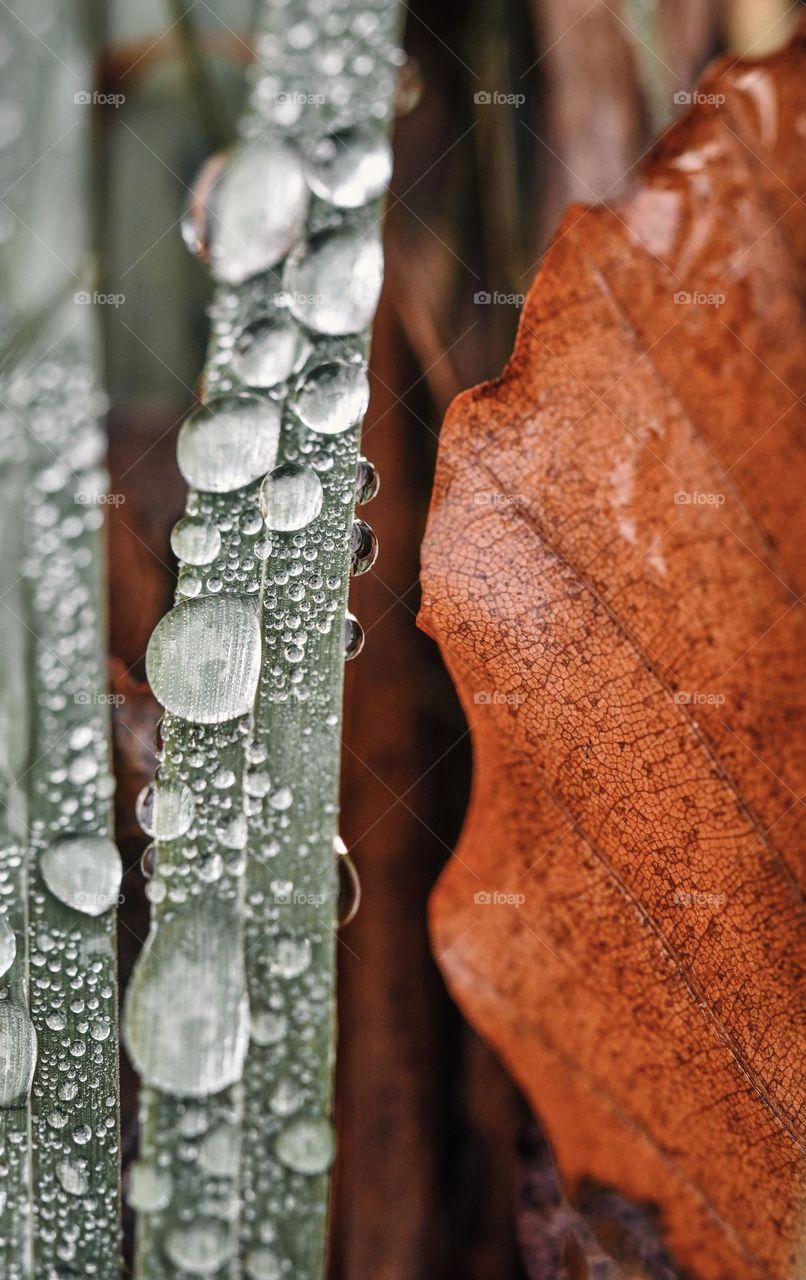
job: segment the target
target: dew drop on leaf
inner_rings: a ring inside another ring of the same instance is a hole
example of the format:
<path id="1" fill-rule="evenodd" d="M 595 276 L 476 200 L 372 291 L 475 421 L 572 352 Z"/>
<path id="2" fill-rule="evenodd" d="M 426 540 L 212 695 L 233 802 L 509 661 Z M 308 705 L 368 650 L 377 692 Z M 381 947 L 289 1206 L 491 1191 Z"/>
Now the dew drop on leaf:
<path id="1" fill-rule="evenodd" d="M 16 954 L 16 938 L 5 915 L 0 912 L 0 977 L 7 973 L 14 961 Z"/>
<path id="2" fill-rule="evenodd" d="M 137 1211 L 143 1213 L 158 1212 L 168 1207 L 171 1201 L 173 1182 L 171 1174 L 166 1170 L 162 1170 L 144 1161 L 136 1161 L 130 1168 L 127 1200 Z"/>
<path id="3" fill-rule="evenodd" d="M 170 1262 L 181 1272 L 196 1276 L 213 1276 L 232 1254 L 234 1248 L 230 1230 L 225 1223 L 209 1218 L 184 1226 L 177 1227 L 168 1234 L 165 1243 L 165 1252 Z"/>
<path id="4" fill-rule="evenodd" d="M 357 208 L 382 195 L 391 177 L 392 163 L 391 149 L 381 130 L 361 125 L 356 125 L 319 139 L 305 159 L 305 175 L 312 191 L 321 198 L 341 208 Z"/>
<path id="5" fill-rule="evenodd" d="M 199 175 L 183 225 L 183 235 L 189 248 L 208 263 L 214 276 L 225 283 L 236 284 L 267 270 L 281 260 L 301 236 L 309 197 L 300 158 L 292 148 L 278 141 L 242 144 L 226 156 L 214 156 L 204 167 Z"/>
<path id="6" fill-rule="evenodd" d="M 261 506 L 268 528 L 278 531 L 290 531 L 302 529 L 312 522 L 321 512 L 324 498 L 321 481 L 316 473 L 310 469 L 294 463 L 288 463 L 275 468 L 264 480 L 260 493 Z"/>
<path id="7" fill-rule="evenodd" d="M 209 564 L 218 556 L 221 545 L 221 536 L 217 526 L 208 521 L 185 516 L 175 524 L 171 534 L 171 547 L 178 559 L 194 566 Z"/>
<path id="8" fill-rule="evenodd" d="M 191 827 L 195 814 L 195 801 L 189 787 L 180 782 L 159 781 L 148 785 L 141 790 L 136 800 L 136 815 L 139 825 L 148 836 L 163 840 L 174 839 L 186 833 Z"/>
<path id="9" fill-rule="evenodd" d="M 72 836 L 56 843 L 44 850 L 40 858 L 40 869 L 45 883 L 52 894 L 63 903 L 75 910 L 90 916 L 100 916 L 116 904 L 120 892 L 123 870 L 120 855 L 114 843 L 107 836 Z"/>
<path id="10" fill-rule="evenodd" d="M 249 1025 L 241 940 L 236 919 L 212 905 L 197 899 L 150 933 L 133 975 L 126 999 L 125 1039 L 131 1057 L 146 1083 L 178 1096 L 197 1097 L 215 1093 L 240 1079 L 248 1041 Z"/>
<path id="11" fill-rule="evenodd" d="M 363 456 L 358 459 L 356 474 L 356 503 L 364 506 L 376 497 L 380 489 L 380 478 L 376 466 Z"/>
<path id="12" fill-rule="evenodd" d="M 336 360 L 316 367 L 310 371 L 299 389 L 295 403 L 296 410 L 303 423 L 320 434 L 335 435 L 347 430 L 362 420 L 368 408 L 370 391 L 366 371 L 363 365 Z"/>
<path id="13" fill-rule="evenodd" d="M 26 1101 L 30 1091 L 37 1055 L 36 1033 L 26 1008 L 11 998 L 0 1000 L 0 1106 L 5 1107 L 20 1105 Z"/>
<path id="14" fill-rule="evenodd" d="M 333 1137 L 331 1125 L 324 1119 L 311 1120 L 301 1119 L 289 1125 L 279 1136 L 276 1143 L 276 1152 L 281 1161 L 289 1168 L 296 1172 L 312 1175 L 323 1173 L 329 1168 L 333 1157 Z"/>
<path id="15" fill-rule="evenodd" d="M 245 1270 L 248 1280 L 281 1280 L 282 1272 L 280 1263 L 276 1255 L 264 1248 L 259 1248 L 248 1255 L 245 1261 Z"/>
<path id="16" fill-rule="evenodd" d="M 232 363 L 232 371 L 247 385 L 260 388 L 269 388 L 287 379 L 294 370 L 300 368 L 310 349 L 310 344 L 298 325 L 290 316 L 283 312 L 275 317 L 258 320 L 249 325 L 238 338 Z"/>
<path id="17" fill-rule="evenodd" d="M 222 596 L 183 601 L 161 619 L 150 640 L 146 658 L 147 675 L 155 696 L 167 710 L 184 719 L 206 724 L 219 723 L 240 716 L 251 709 L 260 673 L 261 646 L 258 607 L 255 601 L 234 597 Z"/>
<path id="18" fill-rule="evenodd" d="M 280 409 L 274 401 L 247 393 L 214 398 L 196 410 L 181 427 L 177 443 L 177 459 L 180 470 L 188 483 L 201 491 L 223 493 L 237 490 L 257 479 L 271 469 L 276 459 L 280 428 Z"/>
<path id="19" fill-rule="evenodd" d="M 318 233 L 309 245 L 298 248 L 288 258 L 284 269 L 283 286 L 289 297 L 289 308 L 299 321 L 316 332 L 333 335 L 357 334 L 371 323 L 379 298 L 383 276 L 383 260 L 380 242 L 375 232 L 342 229 Z"/>

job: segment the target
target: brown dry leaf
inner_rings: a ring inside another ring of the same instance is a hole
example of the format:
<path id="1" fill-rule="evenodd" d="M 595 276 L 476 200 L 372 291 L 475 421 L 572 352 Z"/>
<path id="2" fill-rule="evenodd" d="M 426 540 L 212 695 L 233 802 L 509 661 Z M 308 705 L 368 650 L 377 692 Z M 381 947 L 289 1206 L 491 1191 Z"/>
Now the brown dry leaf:
<path id="1" fill-rule="evenodd" d="M 474 790 L 465 832 L 431 903 L 434 949 L 459 1004 L 505 1060 L 547 1127 L 570 1192 L 586 1176 L 660 1208 L 666 1240 L 678 1263 L 699 1280 L 794 1280 L 799 1266 L 803 1020 L 798 1010 L 806 817 L 806 626 L 800 594 L 806 589 L 806 450 L 803 285 L 806 278 L 806 44 L 801 40 L 766 63 L 721 64 L 704 80 L 698 100 L 656 147 L 629 197 L 611 209 L 570 209 L 527 301 L 514 356 L 502 378 L 459 397 L 447 416 L 424 555 L 424 626 L 437 637 L 460 691 L 475 744 Z"/>

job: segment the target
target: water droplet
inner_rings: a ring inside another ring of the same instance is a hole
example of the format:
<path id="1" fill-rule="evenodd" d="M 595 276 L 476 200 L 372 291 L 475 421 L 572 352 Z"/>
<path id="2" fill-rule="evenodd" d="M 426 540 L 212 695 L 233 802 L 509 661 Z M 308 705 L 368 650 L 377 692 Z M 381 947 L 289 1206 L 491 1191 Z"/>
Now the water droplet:
<path id="1" fill-rule="evenodd" d="M 137 1161 L 130 1168 L 127 1199 L 134 1209 L 141 1213 L 158 1212 L 168 1207 L 171 1201 L 173 1182 L 171 1174 L 143 1161 Z"/>
<path id="2" fill-rule="evenodd" d="M 0 977 L 7 973 L 14 961 L 16 954 L 16 938 L 5 915 L 0 913 Z"/>
<path id="3" fill-rule="evenodd" d="M 251 1031 L 251 1037 L 257 1044 L 263 1047 L 280 1043 L 285 1037 L 287 1030 L 287 1020 L 284 1015 L 275 1013 L 269 1010 L 264 1010 L 257 1013 L 252 1020 Z"/>
<path id="4" fill-rule="evenodd" d="M 357 915 L 361 901 L 361 885 L 357 870 L 350 854 L 346 852 L 339 857 L 337 865 L 339 878 L 338 922 L 340 927 L 344 927 L 351 923 Z"/>
<path id="5" fill-rule="evenodd" d="M 368 408 L 370 391 L 366 372 L 364 366 L 338 361 L 333 361 L 316 367 L 308 373 L 298 392 L 295 407 L 302 422 L 311 429 L 321 434 L 332 435 L 348 430 L 362 420 Z"/>
<path id="6" fill-rule="evenodd" d="M 237 1130 L 226 1124 L 221 1124 L 207 1134 L 201 1144 L 199 1152 L 199 1162 L 206 1171 L 215 1176 L 225 1177 L 235 1174 L 238 1168 L 239 1154 L 239 1136 Z"/>
<path id="7" fill-rule="evenodd" d="M 60 841 L 43 851 L 40 860 L 40 869 L 45 883 L 52 894 L 62 902 L 73 909 L 89 916 L 100 916 L 116 904 L 120 890 L 123 871 L 119 851 L 111 840 L 100 836 L 75 836 Z"/>
<path id="8" fill-rule="evenodd" d="M 270 1108 L 277 1116 L 288 1117 L 299 1109 L 303 1100 L 303 1093 L 295 1083 L 289 1080 L 284 1080 L 279 1082 L 270 1099 Z"/>
<path id="9" fill-rule="evenodd" d="M 267 1249 L 261 1248 L 250 1253 L 245 1260 L 245 1269 L 248 1280 L 281 1280 L 282 1274 L 281 1266 L 276 1256 Z"/>
<path id="10" fill-rule="evenodd" d="M 130 1055 L 146 1084 L 180 1096 L 197 1097 L 215 1093 L 240 1079 L 249 1036 L 249 1025 L 241 940 L 237 919 L 228 917 L 227 908 L 221 901 L 211 904 L 197 899 L 150 933 L 131 980 L 126 1001 L 125 1038 Z"/>
<path id="11" fill-rule="evenodd" d="M 223 1223 L 215 1219 L 200 1219 L 187 1226 L 177 1227 L 168 1234 L 165 1243 L 165 1251 L 169 1260 L 179 1271 L 201 1276 L 214 1275 L 233 1253 L 234 1245 L 230 1229 Z"/>
<path id="12" fill-rule="evenodd" d="M 391 177 L 392 167 L 391 149 L 381 130 L 357 124 L 325 137 L 315 144 L 305 160 L 305 175 L 312 191 L 321 198 L 341 208 L 357 208 L 382 195 Z"/>
<path id="13" fill-rule="evenodd" d="M 276 941 L 270 964 L 271 973 L 287 979 L 294 978 L 307 970 L 311 962 L 312 951 L 309 939 L 305 938 L 282 937 Z"/>
<path id="14" fill-rule="evenodd" d="M 280 428 L 280 409 L 274 401 L 245 393 L 218 397 L 197 409 L 181 427 L 177 444 L 177 459 L 180 470 L 189 484 L 202 491 L 219 493 L 234 491 L 254 481 L 271 469 L 276 459 Z"/>
<path id="15" fill-rule="evenodd" d="M 315 472 L 298 464 L 288 463 L 275 468 L 264 480 L 261 490 L 261 508 L 269 528 L 278 531 L 289 531 L 301 529 L 311 523 L 321 512 L 324 498 L 321 481 Z"/>
<path id="16" fill-rule="evenodd" d="M 269 797 L 269 803 L 275 810 L 283 812 L 288 810 L 291 806 L 293 802 L 293 793 L 289 787 L 279 787 Z"/>
<path id="17" fill-rule="evenodd" d="M 399 70 L 396 82 L 394 104 L 396 117 L 401 118 L 411 113 L 419 104 L 422 98 L 424 90 L 424 81 L 419 63 L 413 56 L 409 55 Z"/>
<path id="18" fill-rule="evenodd" d="M 368 327 L 374 315 L 383 279 L 383 257 L 377 233 L 341 229 L 319 233 L 309 245 L 296 250 L 287 259 L 282 285 L 289 296 L 289 308 L 301 323 L 318 332 L 333 335 L 356 333 Z"/>
<path id="19" fill-rule="evenodd" d="M 363 629 L 357 619 L 351 613 L 347 613 L 344 622 L 344 654 L 345 660 L 352 660 L 360 654 L 364 646 L 365 637 Z"/>
<path id="20" fill-rule="evenodd" d="M 146 660 L 147 675 L 154 694 L 166 709 L 181 718 L 207 724 L 221 722 L 246 714 L 252 707 L 260 673 L 261 645 L 257 602 L 236 597 L 204 597 L 197 600 L 181 602 L 158 623 L 149 643 Z"/>
<path id="21" fill-rule="evenodd" d="M 376 497 L 380 488 L 380 478 L 377 469 L 369 460 L 362 456 L 358 458 L 356 477 L 356 503 L 364 506 Z"/>
<path id="22" fill-rule="evenodd" d="M 147 835 L 158 839 L 167 840 L 178 838 L 190 829 L 195 815 L 195 803 L 192 792 L 183 782 L 158 781 L 143 788 L 137 797 L 136 806 L 137 821 Z"/>
<path id="23" fill-rule="evenodd" d="M 85 1165 L 68 1160 L 64 1160 L 56 1165 L 57 1178 L 62 1188 L 67 1194 L 78 1197 L 85 1195 L 89 1189 L 89 1181 Z"/>
<path id="24" fill-rule="evenodd" d="M 171 534 L 171 547 L 179 560 L 192 565 L 205 565 L 210 563 L 218 556 L 221 545 L 221 536 L 218 527 L 208 521 L 185 516 L 176 523 Z"/>
<path id="25" fill-rule="evenodd" d="M 295 321 L 284 312 L 272 318 L 267 317 L 251 323 L 239 336 L 232 364 L 233 372 L 244 382 L 251 386 L 265 388 L 274 386 L 288 378 L 292 372 L 300 368 L 310 350 L 310 344 Z"/>
<path id="26" fill-rule="evenodd" d="M 359 576 L 372 568 L 377 560 L 378 552 L 378 540 L 372 528 L 364 521 L 360 519 L 355 519 L 352 524 L 351 535 L 351 568 L 354 576 Z"/>
<path id="27" fill-rule="evenodd" d="M 278 141 L 242 144 L 226 156 L 217 155 L 204 166 L 194 186 L 194 191 L 183 225 L 183 235 L 189 248 L 208 263 L 214 276 L 221 281 L 236 284 L 267 270 L 281 260 L 302 235 L 309 196 L 300 159 L 295 151 Z"/>
<path id="28" fill-rule="evenodd" d="M 279 1136 L 276 1143 L 276 1152 L 281 1161 L 293 1171 L 311 1175 L 323 1173 L 329 1168 L 333 1157 L 333 1141 L 332 1128 L 326 1120 L 308 1120 L 302 1119 L 288 1126 Z"/>

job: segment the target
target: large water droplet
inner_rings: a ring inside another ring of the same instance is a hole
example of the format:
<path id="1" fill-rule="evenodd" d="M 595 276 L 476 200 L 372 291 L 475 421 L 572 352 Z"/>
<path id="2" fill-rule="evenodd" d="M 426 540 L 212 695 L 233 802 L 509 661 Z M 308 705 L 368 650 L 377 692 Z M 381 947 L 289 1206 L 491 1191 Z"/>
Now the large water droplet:
<path id="1" fill-rule="evenodd" d="M 309 468 L 290 463 L 281 465 L 266 476 L 261 489 L 261 508 L 269 528 L 278 531 L 290 531 L 304 528 L 320 514 L 323 504 L 323 491 L 321 482 L 317 474 Z"/>
<path id="2" fill-rule="evenodd" d="M 249 325 L 239 336 L 232 362 L 233 372 L 244 382 L 251 386 L 263 388 L 272 387 L 288 378 L 294 370 L 300 368 L 310 349 L 310 344 L 296 322 L 286 313 L 282 312 L 275 317 L 260 319 Z"/>
<path id="3" fill-rule="evenodd" d="M 332 335 L 356 333 L 369 326 L 374 315 L 383 279 L 383 258 L 376 231 L 339 230 L 319 233 L 308 246 L 302 246 L 288 257 L 282 283 L 289 297 L 289 309 L 304 324 L 315 331 Z"/>
<path id="4" fill-rule="evenodd" d="M 47 887 L 54 896 L 71 908 L 90 916 L 99 916 L 115 905 L 119 896 L 123 871 L 119 851 L 111 840 L 100 836 L 75 836 L 60 841 L 43 851 L 40 860 L 40 869 Z"/>
<path id="5" fill-rule="evenodd" d="M 245 393 L 215 398 L 195 411 L 180 429 L 177 445 L 177 460 L 180 469 L 187 482 L 201 491 L 223 493 L 241 488 L 265 474 L 275 464 L 280 430 L 280 409 L 274 401 Z"/>
<path id="6" fill-rule="evenodd" d="M 226 904 L 194 901 L 150 934 L 129 986 L 126 1003 L 125 1036 L 130 1056 L 146 1083 L 176 1095 L 196 1097 L 216 1093 L 240 1078 L 249 1037 L 249 1023 L 241 940 L 237 919 L 229 916 Z"/>
<path id="7" fill-rule="evenodd" d="M 0 912 L 0 977 L 7 973 L 14 961 L 16 954 L 16 936 L 11 928 L 5 915 Z"/>
<path id="8" fill-rule="evenodd" d="M 233 1253 L 234 1245 L 230 1228 L 216 1219 L 209 1218 L 198 1220 L 190 1225 L 177 1227 L 168 1234 L 165 1244 L 165 1252 L 170 1262 L 181 1272 L 203 1276 L 214 1275 Z"/>
<path id="9" fill-rule="evenodd" d="M 151 637 L 146 655 L 146 671 L 154 694 L 167 710 L 182 718 L 207 724 L 223 722 L 246 713 L 253 704 L 260 672 L 261 645 L 257 603 L 237 597 L 205 597 L 182 602 L 162 618 Z"/>
<path id="10" fill-rule="evenodd" d="M 194 192 L 183 226 L 183 235 L 189 247 L 207 262 L 216 278 L 235 285 L 268 269 L 281 260 L 302 234 L 308 201 L 308 192 L 300 159 L 291 148 L 277 141 L 256 143 L 251 142 L 238 147 L 227 157 L 215 156 L 202 170 L 194 186 Z"/>
<path id="11" fill-rule="evenodd" d="M 370 391 L 366 372 L 363 366 L 339 361 L 335 361 L 318 366 L 309 372 L 299 390 L 295 403 L 296 410 L 303 423 L 318 433 L 332 435 L 343 432 L 362 420 L 368 408 Z"/>
<path id="12" fill-rule="evenodd" d="M 211 563 L 219 553 L 221 545 L 221 536 L 217 526 L 208 521 L 185 516 L 176 523 L 171 534 L 171 546 L 178 559 L 190 565 L 205 565 Z"/>
<path id="13" fill-rule="evenodd" d="M 225 1177 L 233 1175 L 237 1172 L 239 1157 L 239 1131 L 228 1124 L 221 1124 L 206 1134 L 200 1146 L 199 1155 L 199 1163 L 212 1176 Z"/>
<path id="14" fill-rule="evenodd" d="M 56 1174 L 61 1187 L 67 1194 L 78 1197 L 86 1195 L 89 1189 L 89 1180 L 85 1164 L 67 1160 L 63 1160 L 56 1165 Z"/>
<path id="15" fill-rule="evenodd" d="M 186 833 L 191 827 L 195 814 L 195 803 L 191 789 L 182 782 L 169 782 L 167 780 L 145 786 L 139 794 L 136 803 L 136 815 L 138 823 L 146 834 L 157 839 L 167 840 L 174 839 Z"/>
<path id="16" fill-rule="evenodd" d="M 29 1095 L 37 1057 L 37 1045 L 36 1034 L 27 1009 L 12 999 L 0 1000 L 0 1106 L 7 1107 L 24 1104 Z"/>
<path id="17" fill-rule="evenodd" d="M 391 149 L 381 130 L 357 124 L 323 138 L 315 144 L 305 161 L 305 174 L 312 191 L 321 198 L 342 208 L 356 208 L 382 195 L 391 177 L 392 165 Z"/>
<path id="18" fill-rule="evenodd" d="M 330 1166 L 333 1156 L 333 1137 L 331 1125 L 325 1119 L 313 1120 L 302 1119 L 288 1126 L 279 1136 L 276 1143 L 276 1152 L 281 1161 L 289 1168 L 296 1172 L 312 1175 L 325 1172 Z"/>

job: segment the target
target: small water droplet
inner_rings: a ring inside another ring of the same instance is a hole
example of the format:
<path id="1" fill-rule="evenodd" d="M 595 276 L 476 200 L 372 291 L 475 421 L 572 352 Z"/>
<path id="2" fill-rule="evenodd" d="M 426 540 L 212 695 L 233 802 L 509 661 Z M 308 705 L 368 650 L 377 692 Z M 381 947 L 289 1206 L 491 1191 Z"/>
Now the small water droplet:
<path id="1" fill-rule="evenodd" d="M 283 312 L 274 317 L 267 317 L 253 322 L 239 335 L 232 364 L 233 371 L 242 381 L 251 386 L 265 388 L 274 386 L 288 378 L 296 369 L 300 368 L 310 350 L 310 344 L 296 322 L 287 313 Z"/>
<path id="2" fill-rule="evenodd" d="M 178 838 L 190 829 L 195 815 L 195 803 L 192 792 L 183 782 L 158 781 L 143 788 L 137 797 L 136 806 L 137 821 L 147 835 L 158 839 L 167 840 Z"/>
<path id="3" fill-rule="evenodd" d="M 158 623 L 149 643 L 146 659 L 147 674 L 154 694 L 166 709 L 181 718 L 207 724 L 218 723 L 246 714 L 252 707 L 260 675 L 261 643 L 257 602 L 237 597 L 203 597 L 197 600 L 181 602 Z"/>
<path id="4" fill-rule="evenodd" d="M 324 498 L 322 484 L 317 474 L 308 468 L 292 463 L 287 463 L 276 468 L 266 476 L 261 489 L 261 509 L 269 529 L 280 531 L 290 531 L 302 529 L 312 522 L 321 512 Z"/>
<path id="5" fill-rule="evenodd" d="M 356 477 L 356 503 L 364 506 L 376 497 L 380 488 L 380 478 L 378 472 L 373 463 L 362 456 L 358 458 Z"/>
<path id="6" fill-rule="evenodd" d="M 298 976 L 307 970 L 311 962 L 312 952 L 310 941 L 306 938 L 282 937 L 276 940 L 270 963 L 271 972 L 281 977 L 288 979 Z"/>
<path id="7" fill-rule="evenodd" d="M 223 1223 L 215 1219 L 209 1218 L 199 1220 L 186 1226 L 178 1227 L 169 1232 L 165 1242 L 165 1252 L 170 1262 L 181 1272 L 203 1276 L 214 1275 L 233 1254 L 234 1244 L 230 1229 Z"/>
<path id="8" fill-rule="evenodd" d="M 202 491 L 220 493 L 233 491 L 248 485 L 271 469 L 276 458 L 280 429 L 280 409 L 274 401 L 247 393 L 214 398 L 196 410 L 181 427 L 177 444 L 177 459 L 180 470 L 189 484 Z"/>
<path id="9" fill-rule="evenodd" d="M 208 521 L 186 516 L 178 521 L 171 532 L 171 546 L 178 559 L 190 565 L 205 565 L 211 563 L 218 556 L 221 545 L 221 536 L 217 526 Z"/>
<path id="10" fill-rule="evenodd" d="M 308 154 L 305 161 L 305 175 L 312 191 L 321 198 L 341 208 L 357 208 L 382 195 L 391 177 L 392 167 L 391 149 L 381 130 L 362 125 L 355 125 L 320 139 Z"/>
<path id="11" fill-rule="evenodd" d="M 267 1010 L 262 1010 L 253 1017 L 251 1027 L 251 1036 L 255 1043 L 262 1047 L 278 1044 L 284 1039 L 288 1026 L 286 1016 Z"/>
<path id="12" fill-rule="evenodd" d="M 320 233 L 312 238 L 310 245 L 301 247 L 289 256 L 284 271 L 283 286 L 289 297 L 289 308 L 299 321 L 314 331 L 332 335 L 357 333 L 368 327 L 374 316 L 383 279 L 383 258 L 377 232 L 340 229 Z"/>
<path id="13" fill-rule="evenodd" d="M 279 1136 L 276 1143 L 276 1152 L 281 1161 L 289 1168 L 296 1172 L 312 1175 L 323 1173 L 331 1166 L 333 1155 L 333 1138 L 331 1125 L 325 1119 L 315 1120 L 301 1119 L 288 1126 Z"/>
<path id="14" fill-rule="evenodd" d="M 351 613 L 347 613 L 344 622 L 344 652 L 345 660 L 352 660 L 360 654 L 364 646 L 365 637 L 363 629 L 357 619 Z"/>
<path id="15" fill-rule="evenodd" d="M 297 413 L 304 424 L 318 433 L 332 435 L 348 430 L 362 420 L 368 408 L 370 392 L 366 371 L 363 366 L 340 361 L 333 361 L 316 367 L 308 373 L 298 391 L 295 405 Z"/>
<path id="16" fill-rule="evenodd" d="M 237 1173 L 239 1156 L 239 1132 L 228 1124 L 221 1124 L 209 1132 L 202 1141 L 199 1152 L 199 1162 L 206 1171 L 214 1176 L 226 1177 Z"/>
<path id="17" fill-rule="evenodd" d="M 112 841 L 102 836 L 75 836 L 59 841 L 42 852 L 40 859 L 40 869 L 45 883 L 52 894 L 62 902 L 73 909 L 89 916 L 100 916 L 116 904 L 120 891 L 123 872 L 120 854 Z"/>
<path id="18" fill-rule="evenodd" d="M 69 1160 L 63 1160 L 57 1164 L 56 1169 L 57 1178 L 62 1188 L 67 1194 L 78 1197 L 86 1195 L 89 1189 L 89 1181 L 85 1165 Z"/>
<path id="19" fill-rule="evenodd" d="M 370 570 L 375 564 L 378 554 L 378 540 L 370 525 L 360 519 L 355 519 L 352 524 L 351 535 L 351 568 L 354 576 L 358 576 Z"/>
<path id="20" fill-rule="evenodd" d="M 281 1280 L 282 1272 L 279 1260 L 269 1249 L 261 1248 L 250 1252 L 245 1261 L 245 1269 L 248 1280 Z"/>

